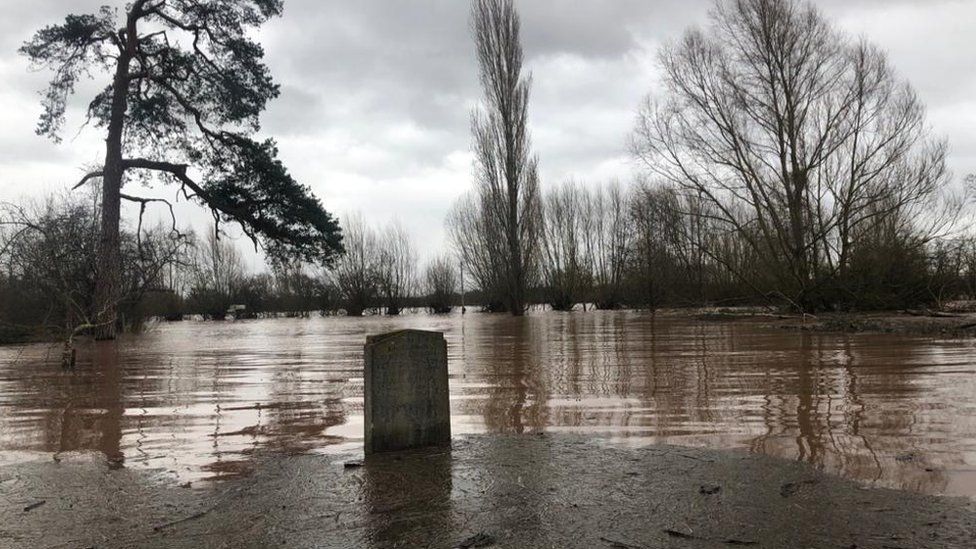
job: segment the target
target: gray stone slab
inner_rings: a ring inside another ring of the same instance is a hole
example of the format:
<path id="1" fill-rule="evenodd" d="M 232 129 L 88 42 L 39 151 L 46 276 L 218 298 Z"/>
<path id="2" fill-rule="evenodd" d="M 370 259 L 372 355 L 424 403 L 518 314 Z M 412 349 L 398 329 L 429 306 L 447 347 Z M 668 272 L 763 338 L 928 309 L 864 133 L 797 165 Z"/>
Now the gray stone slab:
<path id="1" fill-rule="evenodd" d="M 364 404 L 365 426 L 364 441 L 366 454 L 449 444 L 451 435 L 446 342 L 442 333 L 418 330 L 403 330 L 367 337 L 365 348 L 365 393 Z"/>

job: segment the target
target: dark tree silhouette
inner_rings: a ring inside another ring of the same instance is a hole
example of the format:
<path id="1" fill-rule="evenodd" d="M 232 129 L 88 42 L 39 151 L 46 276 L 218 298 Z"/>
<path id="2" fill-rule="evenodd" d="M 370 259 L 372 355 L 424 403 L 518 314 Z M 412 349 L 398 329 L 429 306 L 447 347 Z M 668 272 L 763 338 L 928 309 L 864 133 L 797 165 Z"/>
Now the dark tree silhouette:
<path id="1" fill-rule="evenodd" d="M 37 132 L 58 142 L 68 101 L 80 78 L 99 73 L 112 74 L 111 82 L 89 102 L 86 121 L 106 130 L 106 152 L 103 166 L 85 175 L 76 187 L 99 177 L 102 181 L 102 215 L 95 303 L 99 338 L 114 337 L 115 305 L 119 298 L 119 231 L 121 199 L 139 202 L 143 211 L 148 200 L 121 192 L 126 181 L 137 177 L 143 183 L 162 181 L 178 184 L 178 193 L 211 209 L 216 223 L 237 222 L 256 245 L 262 244 L 271 260 L 297 259 L 327 263 L 342 250 L 339 225 L 305 186 L 295 181 L 278 159 L 274 140 L 257 141 L 251 137 L 259 130 L 259 115 L 279 91 L 262 59 L 263 48 L 249 37 L 252 30 L 282 12 L 281 0 L 135 0 L 124 10 L 124 25 L 118 28 L 119 12 L 105 6 L 96 14 L 67 16 L 63 23 L 42 28 L 20 50 L 35 66 L 49 68 L 55 73 L 46 92 Z"/>
<path id="2" fill-rule="evenodd" d="M 651 173 L 703 201 L 706 210 L 697 214 L 723 226 L 745 242 L 753 256 L 763 259 L 763 274 L 773 277 L 776 294 L 794 308 L 805 311 L 830 308 L 858 293 L 847 281 L 859 253 L 875 248 L 871 239 L 891 221 L 912 238 L 900 241 L 915 250 L 952 224 L 955 206 L 945 201 L 947 143 L 933 136 L 927 125 L 924 106 L 909 84 L 895 74 L 882 50 L 841 33 L 813 4 L 799 0 L 728 0 L 715 3 L 710 33 L 692 28 L 681 40 L 661 49 L 663 93 L 649 98 L 638 119 L 633 149 Z M 729 268 L 734 262 L 707 251 Z M 745 281 L 757 278 L 751 273 L 736 273 Z"/>
<path id="3" fill-rule="evenodd" d="M 505 297 L 510 314 L 523 315 L 526 307 L 526 290 L 533 282 L 539 230 L 540 206 L 537 160 L 532 154 L 527 122 L 530 79 L 522 74 L 523 54 L 520 38 L 520 20 L 512 0 L 477 0 L 472 7 L 472 24 L 483 96 L 482 105 L 472 114 L 472 125 L 476 186 L 483 225 L 488 239 L 494 241 L 489 249 L 493 264 L 501 263 L 505 286 Z"/>

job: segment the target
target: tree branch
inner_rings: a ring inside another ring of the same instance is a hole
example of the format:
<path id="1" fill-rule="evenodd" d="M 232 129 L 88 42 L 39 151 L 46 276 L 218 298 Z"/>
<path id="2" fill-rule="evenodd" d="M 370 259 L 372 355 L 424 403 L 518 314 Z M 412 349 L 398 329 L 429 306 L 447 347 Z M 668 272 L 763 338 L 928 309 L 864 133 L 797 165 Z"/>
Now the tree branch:
<path id="1" fill-rule="evenodd" d="M 251 218 L 250 212 L 224 204 L 219 206 L 212 195 L 186 174 L 189 165 L 169 162 L 138 158 L 136 159 L 124 159 L 122 163 L 123 169 L 144 169 L 168 173 L 175 177 L 183 186 L 191 189 L 214 213 L 221 212 L 236 219 L 244 232 L 257 247 L 257 236 L 249 228 L 246 222 Z"/>
<path id="2" fill-rule="evenodd" d="M 72 188 L 73 191 L 81 187 L 85 184 L 90 180 L 96 178 L 101 177 L 105 174 L 102 170 L 87 173 L 77 184 L 75 184 Z"/>
<path id="3" fill-rule="evenodd" d="M 172 232 L 181 237 L 185 236 L 178 230 L 175 214 L 172 203 L 165 199 L 159 198 L 151 198 L 137 197 L 121 193 L 120 194 L 120 198 L 128 201 L 140 203 L 140 214 L 137 231 L 137 236 L 141 231 L 143 214 L 147 204 L 154 202 L 159 202 L 165 204 L 169 210 L 172 222 Z"/>

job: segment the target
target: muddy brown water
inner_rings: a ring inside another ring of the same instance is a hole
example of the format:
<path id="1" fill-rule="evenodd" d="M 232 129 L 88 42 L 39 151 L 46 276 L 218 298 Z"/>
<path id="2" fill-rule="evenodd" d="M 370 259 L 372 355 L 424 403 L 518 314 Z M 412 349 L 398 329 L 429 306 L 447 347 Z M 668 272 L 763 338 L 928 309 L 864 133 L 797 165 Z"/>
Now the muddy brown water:
<path id="1" fill-rule="evenodd" d="M 786 331 L 751 320 L 731 322 L 699 321 L 686 315 L 627 312 L 536 313 L 523 318 L 480 314 L 441 316 L 414 314 L 399 317 L 276 319 L 219 323 L 190 321 L 153 326 L 147 333 L 81 349 L 76 371 L 61 371 L 56 346 L 0 347 L 0 464 L 53 458 L 105 460 L 113 467 L 152 468 L 179 481 L 213 481 L 250 474 L 256 453 L 353 452 L 362 446 L 362 347 L 366 335 L 407 327 L 445 331 L 451 378 L 452 428 L 456 434 L 558 432 L 580 433 L 615 446 L 642 446 L 658 443 L 745 450 L 805 462 L 867 485 L 897 488 L 929 494 L 976 495 L 976 340 L 883 334 L 829 334 Z"/>

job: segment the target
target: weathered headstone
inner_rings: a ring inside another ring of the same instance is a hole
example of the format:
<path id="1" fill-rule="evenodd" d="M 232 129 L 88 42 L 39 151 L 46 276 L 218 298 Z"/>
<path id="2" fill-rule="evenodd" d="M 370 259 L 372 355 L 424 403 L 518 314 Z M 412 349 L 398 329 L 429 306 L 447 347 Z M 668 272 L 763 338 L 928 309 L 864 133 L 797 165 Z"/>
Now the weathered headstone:
<path id="1" fill-rule="evenodd" d="M 367 337 L 365 348 L 365 411 L 365 454 L 450 444 L 450 415 L 446 342 L 441 332 L 414 330 L 403 330 Z"/>

